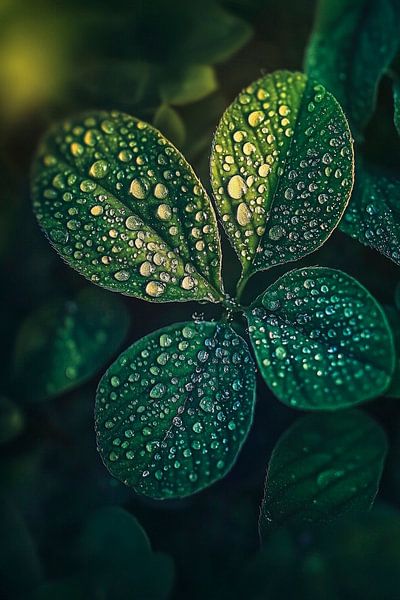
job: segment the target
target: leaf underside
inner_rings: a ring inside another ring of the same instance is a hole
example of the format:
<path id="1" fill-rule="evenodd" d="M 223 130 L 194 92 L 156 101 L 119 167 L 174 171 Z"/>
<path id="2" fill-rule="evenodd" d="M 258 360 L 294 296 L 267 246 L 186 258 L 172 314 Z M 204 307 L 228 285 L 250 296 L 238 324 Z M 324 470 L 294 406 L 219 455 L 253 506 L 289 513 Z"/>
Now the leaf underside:
<path id="1" fill-rule="evenodd" d="M 104 463 L 113 475 L 140 493 L 159 499 L 185 496 L 196 492 L 224 476 L 232 466 L 249 430 L 252 420 L 255 390 L 254 365 L 247 344 L 228 325 L 208 322 L 186 322 L 161 329 L 140 340 L 127 349 L 107 371 L 100 382 L 96 399 L 96 424 L 98 447 Z"/>
<path id="2" fill-rule="evenodd" d="M 383 431 L 371 418 L 359 411 L 345 411 L 340 413 L 326 415 L 316 414 L 305 417 L 296 422 L 278 441 L 273 451 L 269 464 L 260 516 L 260 535 L 265 538 L 275 527 L 305 523 L 328 522 L 349 512 L 354 513 L 370 509 L 377 493 L 387 448 L 386 436 Z"/>
<path id="3" fill-rule="evenodd" d="M 346 207 L 353 184 L 353 155 L 351 135 L 345 116 L 335 98 L 315 81 L 300 73 L 283 71 L 277 71 L 258 80 L 244 90 L 224 113 L 214 137 L 211 159 L 211 179 L 217 206 L 227 233 L 242 264 L 244 275 L 279 264 L 296 260 L 314 251 L 324 243 L 338 223 Z"/>
<path id="4" fill-rule="evenodd" d="M 388 387 L 394 368 L 395 355 L 392 334 L 382 309 L 364 287 L 351 277 L 340 271 L 327 268 L 310 267 L 289 272 L 269 287 L 262 297 L 246 313 L 249 325 L 249 333 L 261 373 L 268 386 L 282 402 L 296 408 L 312 410 L 334 410 L 354 405 L 376 397 Z"/>
<path id="5" fill-rule="evenodd" d="M 44 138 L 39 148 L 33 168 L 32 188 L 35 211 L 40 224 L 53 245 L 67 263 L 94 283 L 118 292 L 152 301 L 220 300 L 222 295 L 220 242 L 215 215 L 209 197 L 185 159 L 156 129 L 125 114 L 113 111 L 88 114 L 55 126 Z"/>
<path id="6" fill-rule="evenodd" d="M 318 17 L 306 52 L 305 69 L 308 74 L 318 80 L 338 98 L 349 121 L 356 138 L 360 138 L 375 108 L 378 84 L 384 72 L 392 61 L 399 47 L 400 25 L 400 6 L 397 0 L 347 0 L 339 3 L 335 0 L 321 0 Z"/>
<path id="7" fill-rule="evenodd" d="M 340 229 L 345 233 L 363 244 L 376 250 L 396 263 L 400 265 L 400 182 L 399 178 L 390 173 L 385 173 L 370 167 L 360 166 L 357 171 L 357 175 L 354 190 L 348 207 L 340 224 Z"/>

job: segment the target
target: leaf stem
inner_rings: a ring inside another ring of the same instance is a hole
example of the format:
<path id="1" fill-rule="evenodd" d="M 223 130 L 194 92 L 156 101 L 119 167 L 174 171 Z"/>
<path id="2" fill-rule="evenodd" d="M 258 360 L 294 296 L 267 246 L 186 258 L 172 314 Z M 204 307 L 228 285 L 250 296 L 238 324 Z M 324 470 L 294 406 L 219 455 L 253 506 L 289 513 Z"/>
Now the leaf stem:
<path id="1" fill-rule="evenodd" d="M 235 301 L 239 303 L 243 294 L 243 293 L 248 281 L 250 278 L 252 274 L 251 272 L 242 272 L 240 279 L 238 281 L 236 288 L 236 294 Z"/>

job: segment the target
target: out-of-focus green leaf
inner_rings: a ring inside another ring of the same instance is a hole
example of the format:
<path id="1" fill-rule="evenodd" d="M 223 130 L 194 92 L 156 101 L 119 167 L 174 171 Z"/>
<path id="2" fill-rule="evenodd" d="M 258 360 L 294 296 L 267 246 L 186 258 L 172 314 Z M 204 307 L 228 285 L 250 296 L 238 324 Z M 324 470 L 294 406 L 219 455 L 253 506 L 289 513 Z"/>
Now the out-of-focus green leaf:
<path id="1" fill-rule="evenodd" d="M 394 370 L 395 356 L 394 345 L 390 328 L 382 308 L 363 286 L 351 277 L 340 271 L 327 268 L 311 267 L 290 271 L 269 287 L 262 297 L 258 299 L 246 313 L 249 324 L 249 333 L 261 373 L 270 388 L 282 402 L 296 408 L 311 410 L 334 410 L 358 404 L 369 399 L 375 398 L 385 391 L 389 385 Z"/>
<path id="2" fill-rule="evenodd" d="M 234 583 L 231 598 L 240 600 L 244 597 L 249 600 L 257 600 L 267 598 L 283 600 L 343 600 L 347 598 L 353 600 L 395 600 L 400 584 L 400 576 L 398 566 L 400 559 L 400 516 L 398 511 L 374 510 L 360 515 L 350 515 L 329 525 L 307 526 L 302 531 L 294 533 L 284 528 L 272 533 L 264 545 L 263 549 L 250 560 Z"/>
<path id="3" fill-rule="evenodd" d="M 389 388 L 385 392 L 385 396 L 400 398 L 400 315 L 397 309 L 390 306 L 385 306 L 385 312 L 392 331 L 395 347 L 396 358 L 394 371 Z"/>
<path id="4" fill-rule="evenodd" d="M 2 597 L 11 599 L 18 598 L 27 598 L 41 580 L 41 568 L 38 553 L 24 520 L 17 510 L 6 501 L 0 500 L 0 537 L 1 541 L 0 548 L 0 588 L 2 592 Z"/>
<path id="5" fill-rule="evenodd" d="M 176 105 L 182 105 L 201 100 L 216 90 L 218 85 L 214 68 L 207 65 L 191 65 L 185 69 L 177 80 L 167 80 L 161 87 L 161 95 L 166 102 Z"/>
<path id="6" fill-rule="evenodd" d="M 376 250 L 400 265 L 400 179 L 397 175 L 383 172 L 373 167 L 360 165 L 357 170 L 354 190 L 348 207 L 340 224 L 340 229 L 361 243 Z"/>
<path id="7" fill-rule="evenodd" d="M 394 110 L 394 120 L 395 126 L 400 136 L 400 83 L 397 79 L 393 85 Z"/>
<path id="8" fill-rule="evenodd" d="M 152 552 L 149 541 L 144 531 L 135 518 L 125 510 L 117 507 L 112 507 L 99 510 L 91 516 L 81 536 L 79 547 L 79 555 L 83 570 L 83 577 L 87 580 L 89 589 L 94 596 L 107 600 L 126 598 L 133 598 L 151 600 L 162 600 L 168 597 L 173 583 L 174 571 L 172 559 L 164 554 Z"/>
<path id="9" fill-rule="evenodd" d="M 79 577 L 70 577 L 64 579 L 47 582 L 39 586 L 32 595 L 32 600 L 88 600 L 87 592 L 82 581 Z"/>
<path id="10" fill-rule="evenodd" d="M 162 104 L 157 110 L 154 116 L 153 123 L 155 127 L 177 147 L 181 147 L 185 140 L 186 135 L 184 122 L 176 110 L 167 104 Z"/>
<path id="11" fill-rule="evenodd" d="M 58 124 L 48 132 L 41 144 L 34 163 L 32 189 L 36 214 L 40 224 L 54 247 L 69 264 L 93 282 L 110 289 L 151 301 L 170 301 L 207 300 L 214 302 L 222 300 L 221 261 L 220 242 L 215 214 L 208 195 L 191 168 L 180 153 L 154 128 L 130 116 L 116 112 L 98 112 Z"/>
<path id="12" fill-rule="evenodd" d="M 316 82 L 297 72 L 277 71 L 258 80 L 243 90 L 223 115 L 214 138 L 211 159 L 211 179 L 218 210 L 227 233 L 243 266 L 242 278 L 247 278 L 253 272 L 298 259 L 314 251 L 324 243 L 338 223 L 346 207 L 353 184 L 353 155 L 351 137 L 346 119 L 336 99 Z"/>
<path id="13" fill-rule="evenodd" d="M 15 355 L 15 383 L 17 391 L 26 399 L 34 401 L 41 401 L 58 395 L 77 386 L 95 374 L 115 353 L 126 336 L 129 324 L 129 317 L 124 303 L 116 296 L 96 289 L 89 288 L 80 291 L 72 301 L 54 301 L 44 305 L 30 315 L 21 326 L 16 342 Z"/>
<path id="14" fill-rule="evenodd" d="M 187 496 L 203 489 L 224 476 L 231 468 L 246 438 L 252 422 L 255 396 L 254 364 L 246 342 L 227 324 L 201 321 L 175 324 L 157 331 L 141 339 L 126 350 L 106 372 L 99 384 L 96 400 L 96 426 L 99 451 L 106 466 L 113 475 L 140 493 L 159 499 Z"/>
<path id="15" fill-rule="evenodd" d="M 18 406 L 13 402 L 4 397 L 0 397 L 0 445 L 9 442 L 20 434 L 24 427 L 24 417 Z"/>
<path id="16" fill-rule="evenodd" d="M 382 429 L 369 417 L 358 411 L 346 411 L 332 415 L 315 414 L 302 418 L 281 436 L 273 451 L 269 464 L 260 516 L 260 534 L 265 541 L 273 529 L 282 526 L 309 523 L 328 522 L 349 512 L 355 513 L 370 509 L 377 493 L 387 449 L 386 437 Z"/>
<path id="17" fill-rule="evenodd" d="M 350 123 L 354 135 L 358 138 L 362 137 L 362 132 L 374 111 L 378 85 L 383 73 L 393 59 L 399 47 L 400 33 L 400 5 L 398 0 L 320 0 L 313 32 L 306 52 L 305 69 L 309 75 L 320 81 L 341 103 Z"/>

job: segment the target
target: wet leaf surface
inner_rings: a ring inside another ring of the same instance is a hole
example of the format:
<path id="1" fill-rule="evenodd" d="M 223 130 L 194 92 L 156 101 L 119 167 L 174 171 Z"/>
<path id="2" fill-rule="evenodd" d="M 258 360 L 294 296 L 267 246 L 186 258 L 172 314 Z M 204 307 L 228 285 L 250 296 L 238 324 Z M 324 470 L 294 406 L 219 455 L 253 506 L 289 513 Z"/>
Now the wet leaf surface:
<path id="1" fill-rule="evenodd" d="M 375 168 L 361 165 L 358 169 L 353 193 L 348 207 L 340 224 L 341 230 L 363 244 L 376 250 L 400 265 L 400 179 L 393 173 L 381 171 Z"/>
<path id="2" fill-rule="evenodd" d="M 187 322 L 166 327 L 143 338 L 128 348 L 106 372 L 99 384 L 96 400 L 96 426 L 99 451 L 106 466 L 113 475 L 142 494 L 159 499 L 185 496 L 197 492 L 222 477 L 230 470 L 247 435 L 252 421 L 255 392 L 254 364 L 245 341 L 237 335 L 229 325 L 206 322 Z"/>
<path id="3" fill-rule="evenodd" d="M 14 362 L 17 391 L 23 398 L 33 401 L 45 400 L 58 395 L 79 385 L 92 376 L 113 357 L 126 336 L 129 325 L 129 318 L 125 305 L 117 296 L 92 288 L 82 289 L 72 300 L 56 300 L 42 306 L 31 314 L 22 324 L 16 342 Z"/>
<path id="4" fill-rule="evenodd" d="M 300 73 L 277 71 L 258 80 L 242 91 L 223 115 L 214 138 L 211 160 L 211 179 L 218 210 L 227 233 L 242 264 L 244 275 L 276 265 L 296 260 L 312 252 L 324 243 L 338 223 L 347 204 L 353 183 L 353 158 L 351 137 L 346 119 L 337 101 L 320 84 Z"/>
<path id="5" fill-rule="evenodd" d="M 385 396 L 397 398 L 400 398 L 400 315 L 398 310 L 390 306 L 385 306 L 385 313 L 392 331 L 395 347 L 395 352 L 396 356 L 395 363 L 395 368 L 390 385 L 385 392 Z"/>
<path id="6" fill-rule="evenodd" d="M 221 300 L 220 257 L 220 243 L 214 211 L 206 192 L 182 155 L 153 127 L 125 114 L 116 112 L 96 112 L 59 124 L 49 131 L 40 145 L 33 168 L 32 191 L 37 218 L 53 246 L 70 265 L 94 283 L 119 292 L 151 301 L 192 300 Z"/>
<path id="7" fill-rule="evenodd" d="M 321 0 L 314 29 L 306 52 L 305 65 L 306 72 L 320 81 L 339 100 L 357 138 L 361 138 L 363 130 L 371 117 L 375 107 L 378 84 L 386 69 L 393 59 L 399 47 L 400 23 L 400 6 L 397 0 L 346 0 L 338 2 L 334 0 Z"/>
<path id="8" fill-rule="evenodd" d="M 363 286 L 351 277 L 340 271 L 327 268 L 311 267 L 289 272 L 269 287 L 246 313 L 251 340 L 262 376 L 269 387 L 282 402 L 295 408 L 306 409 L 333 410 L 354 405 L 379 396 L 389 385 L 394 369 L 395 354 L 392 335 L 382 308 Z"/>
<path id="9" fill-rule="evenodd" d="M 269 463 L 259 523 L 261 536 L 265 541 L 273 529 L 285 525 L 294 525 L 310 523 L 328 522 L 349 512 L 355 513 L 371 508 L 378 489 L 387 450 L 387 443 L 385 433 L 371 418 L 359 411 L 346 411 L 341 413 L 310 415 L 299 420 L 281 436 L 274 449 Z"/>

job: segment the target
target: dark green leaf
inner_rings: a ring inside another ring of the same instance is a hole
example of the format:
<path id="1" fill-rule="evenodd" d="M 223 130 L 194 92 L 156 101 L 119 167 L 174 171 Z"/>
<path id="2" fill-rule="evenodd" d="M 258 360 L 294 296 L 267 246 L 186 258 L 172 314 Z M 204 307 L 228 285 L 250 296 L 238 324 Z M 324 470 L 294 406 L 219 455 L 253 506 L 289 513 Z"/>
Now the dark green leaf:
<path id="1" fill-rule="evenodd" d="M 394 83 L 393 87 L 394 107 L 394 120 L 395 126 L 400 136 L 400 84 L 398 80 Z"/>
<path id="2" fill-rule="evenodd" d="M 39 584 L 41 577 L 41 567 L 38 552 L 30 533 L 22 517 L 17 510 L 6 501 L 0 500 L 0 538 L 3 542 L 0 546 L 0 576 L 2 597 L 11 599 L 18 598 L 28 598 L 35 587 Z"/>
<path id="3" fill-rule="evenodd" d="M 182 155 L 154 128 L 125 114 L 114 112 L 100 112 L 76 118 L 58 125 L 46 135 L 40 147 L 34 164 L 32 189 L 35 209 L 39 222 L 55 248 L 69 264 L 93 282 L 110 289 L 151 301 L 188 300 L 202 300 L 217 301 L 221 300 L 220 243 L 214 211 L 206 192 Z"/>
<path id="4" fill-rule="evenodd" d="M 214 68 L 207 65 L 190 65 L 179 75 L 175 81 L 172 79 L 166 81 L 161 87 L 161 95 L 166 102 L 176 105 L 183 105 L 198 101 L 204 98 L 216 90 L 218 85 Z"/>
<path id="5" fill-rule="evenodd" d="M 125 306 L 117 296 L 94 289 L 89 288 L 80 291 L 72 301 L 59 300 L 48 303 L 32 313 L 21 326 L 16 342 L 15 355 L 15 375 L 18 391 L 24 398 L 35 401 L 48 399 L 75 387 L 91 377 L 112 357 L 126 336 L 129 324 L 129 318 Z"/>
<path id="6" fill-rule="evenodd" d="M 361 166 L 358 169 L 353 194 L 340 226 L 342 231 L 366 246 L 373 248 L 400 265 L 400 179 L 393 174 L 384 173 L 374 168 Z"/>
<path id="7" fill-rule="evenodd" d="M 247 277 L 253 272 L 298 259 L 314 251 L 324 243 L 338 223 L 347 204 L 353 183 L 353 155 L 351 137 L 346 119 L 336 100 L 320 85 L 300 73 L 278 71 L 256 81 L 242 92 L 224 114 L 214 137 L 211 160 L 212 184 L 218 209 L 227 233 L 243 266 L 243 277 Z"/>
<path id="8" fill-rule="evenodd" d="M 383 73 L 394 57 L 399 46 L 400 32 L 400 3 L 396 0 L 320 0 L 315 24 L 306 55 L 305 68 L 309 75 L 321 81 L 340 101 L 348 118 L 355 136 L 360 137 L 374 110 L 378 85 Z"/>
<path id="9" fill-rule="evenodd" d="M 400 398 L 400 316 L 399 312 L 392 307 L 388 306 L 385 306 L 385 312 L 392 331 L 395 347 L 396 358 L 394 371 L 389 388 L 385 392 L 385 396 L 397 398 Z"/>
<path id="10" fill-rule="evenodd" d="M 381 428 L 369 417 L 358 411 L 347 411 L 328 415 L 315 414 L 302 418 L 281 436 L 273 451 L 268 467 L 265 491 L 260 514 L 260 534 L 265 539 L 272 529 L 285 525 L 295 525 L 299 523 L 327 522 L 343 515 L 348 512 L 360 512 L 371 507 L 377 492 L 387 450 L 386 436 Z"/>
<path id="11" fill-rule="evenodd" d="M 127 349 L 108 370 L 100 382 L 96 399 L 96 423 L 98 447 L 105 464 L 113 475 L 140 493 L 159 499 L 184 496 L 195 493 L 222 477 L 230 470 L 247 435 L 252 421 L 255 392 L 255 378 L 253 361 L 245 341 L 237 335 L 229 325 L 209 322 L 187 322 L 172 325 L 148 335 Z"/>
<path id="12" fill-rule="evenodd" d="M 258 600 L 262 599 L 281 600 L 359 600 L 395 600 L 400 584 L 400 574 L 398 566 L 400 559 L 400 517 L 398 511 L 378 510 L 374 508 L 371 512 L 356 515 L 352 514 L 330 524 L 324 525 L 307 526 L 299 533 L 283 528 L 272 533 L 267 539 L 261 552 L 253 556 L 235 584 L 233 598 L 237 600 Z"/>
<path id="13" fill-rule="evenodd" d="M 24 427 L 24 417 L 18 406 L 13 402 L 4 397 L 0 397 L 0 445 L 9 442 L 20 434 Z"/>
<path id="14" fill-rule="evenodd" d="M 363 286 L 351 277 L 340 271 L 327 268 L 310 267 L 289 272 L 269 287 L 262 297 L 246 313 L 249 324 L 249 332 L 260 370 L 267 384 L 282 402 L 296 408 L 314 410 L 333 410 L 354 405 L 378 396 L 388 388 L 394 368 L 395 355 L 392 335 L 382 308 Z"/>
<path id="15" fill-rule="evenodd" d="M 132 598 L 151 600 L 160 600 L 168 597 L 173 583 L 173 563 L 169 556 L 152 552 L 149 541 L 144 531 L 135 518 L 123 509 L 116 507 L 102 508 L 94 513 L 88 522 L 81 537 L 79 554 L 84 570 L 84 577 L 88 579 L 89 585 L 93 592 L 100 592 L 97 596 L 108 600 L 124 598 Z"/>
<path id="16" fill-rule="evenodd" d="M 157 110 L 154 116 L 153 122 L 155 127 L 173 143 L 180 148 L 185 140 L 186 133 L 185 130 L 185 124 L 177 111 L 167 104 L 162 104 Z"/>

